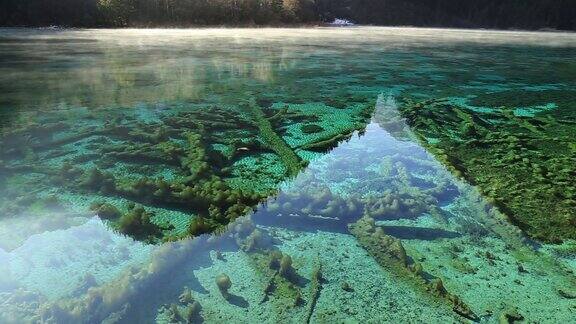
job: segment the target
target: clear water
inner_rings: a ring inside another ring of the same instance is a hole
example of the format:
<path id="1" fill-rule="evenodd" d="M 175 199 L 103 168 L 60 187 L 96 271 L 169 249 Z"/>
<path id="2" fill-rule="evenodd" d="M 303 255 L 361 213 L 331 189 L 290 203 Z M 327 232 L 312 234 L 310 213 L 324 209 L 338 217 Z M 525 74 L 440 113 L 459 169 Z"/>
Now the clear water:
<path id="1" fill-rule="evenodd" d="M 555 91 L 567 99 L 576 91 L 576 36 L 569 34 L 377 28 L 330 29 L 52 30 L 0 29 L 0 116 L 0 322 L 109 323 L 181 322 L 234 323 L 415 322 L 438 323 L 477 321 L 487 323 L 520 320 L 543 323 L 572 322 L 574 318 L 576 242 L 548 246 L 529 239 L 470 184 L 457 177 L 424 148 L 398 111 L 405 97 L 415 100 L 445 98 L 473 111 L 488 111 L 497 107 L 474 105 L 473 96 L 510 91 Z M 108 203 L 126 215 L 139 203 L 151 217 L 145 235 L 94 207 L 94 203 Z M 189 228 L 197 219 L 220 220 L 215 233 L 186 238 Z M 532 116 L 540 111 L 558 109 L 557 97 L 530 107 L 510 102 L 519 115 Z M 229 276 L 231 287 L 216 284 L 221 273 Z M 162 179 L 170 188 L 160 192 L 156 183 Z M 114 189 L 103 183 L 108 175 L 114 179 Z M 101 170 L 106 176 L 91 178 L 93 170 Z M 183 193 L 196 185 L 199 189 L 188 196 Z"/>

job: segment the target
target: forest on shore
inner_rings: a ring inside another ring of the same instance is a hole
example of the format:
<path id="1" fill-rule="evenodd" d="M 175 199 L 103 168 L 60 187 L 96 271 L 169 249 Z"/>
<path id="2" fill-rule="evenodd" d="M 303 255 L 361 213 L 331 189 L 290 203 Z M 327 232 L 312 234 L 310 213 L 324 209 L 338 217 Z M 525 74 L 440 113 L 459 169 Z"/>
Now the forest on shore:
<path id="1" fill-rule="evenodd" d="M 301 0 L 1 0 L 0 5 L 0 26 L 52 26 L 75 27 L 178 27 L 201 26 L 275 26 L 305 24 L 321 24 L 339 18 L 347 19 L 359 24 L 394 26 L 415 26 L 506 29 L 543 29 L 576 30 L 576 2 L 571 0 Z"/>

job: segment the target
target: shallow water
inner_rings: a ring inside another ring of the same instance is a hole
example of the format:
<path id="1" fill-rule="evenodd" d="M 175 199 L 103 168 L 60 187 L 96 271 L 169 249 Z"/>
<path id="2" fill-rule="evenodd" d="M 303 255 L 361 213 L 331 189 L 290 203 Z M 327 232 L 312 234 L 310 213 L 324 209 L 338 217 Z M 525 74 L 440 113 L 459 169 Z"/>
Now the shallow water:
<path id="1" fill-rule="evenodd" d="M 464 143 L 455 129 L 441 130 L 410 123 L 402 116 L 413 102 L 439 102 L 491 117 L 505 105 L 516 117 L 557 119 L 572 125 L 576 87 L 576 38 L 573 34 L 367 28 L 143 30 L 48 30 L 0 29 L 0 108 L 0 322 L 88 322 L 281 322 L 491 322 L 520 320 L 545 323 L 572 322 L 576 309 L 576 243 L 569 239 L 554 245 L 531 239 L 500 210 L 490 188 L 473 186 L 432 147 L 444 135 Z M 569 149 L 557 154 L 574 160 L 576 151 L 572 136 L 568 139 Z M 553 186 L 573 190 L 574 183 L 550 177 Z M 230 277 L 230 288 L 216 285 L 220 274 Z M 562 196 L 562 202 L 571 207 L 570 196 Z M 530 94 L 539 100 L 524 100 Z M 527 182 L 538 193 L 540 187 Z"/>

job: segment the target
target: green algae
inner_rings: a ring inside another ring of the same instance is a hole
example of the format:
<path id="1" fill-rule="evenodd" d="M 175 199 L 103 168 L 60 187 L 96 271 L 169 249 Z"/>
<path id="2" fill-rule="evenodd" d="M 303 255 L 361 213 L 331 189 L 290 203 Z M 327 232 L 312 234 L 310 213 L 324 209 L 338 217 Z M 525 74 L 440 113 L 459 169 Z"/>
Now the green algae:
<path id="1" fill-rule="evenodd" d="M 441 279 L 437 278 L 430 278 L 430 274 L 425 274 L 421 264 L 413 261 L 409 261 L 407 254 L 400 240 L 386 234 L 381 227 L 376 227 L 373 219 L 365 216 L 356 222 L 349 225 L 351 233 L 356 237 L 358 241 L 382 266 L 391 268 L 393 272 L 408 280 L 421 290 L 426 291 L 441 300 L 450 303 L 457 314 L 474 321 L 480 320 L 479 318 L 470 308 L 470 307 L 457 296 L 447 291 L 444 287 Z"/>
<path id="2" fill-rule="evenodd" d="M 295 176 L 299 173 L 303 166 L 302 162 L 300 159 L 281 137 L 279 137 L 273 129 L 269 121 L 265 117 L 263 113 L 253 98 L 245 106 L 247 111 L 253 118 L 259 130 L 259 135 L 264 141 L 281 159 L 287 168 L 289 176 Z"/>
<path id="3" fill-rule="evenodd" d="M 392 320 L 394 315 L 376 315 L 384 309 L 393 313 L 394 308 L 383 304 L 371 310 L 367 305 L 376 302 L 373 296 L 404 303 L 407 296 L 416 295 L 415 299 L 409 299 L 408 304 L 424 303 L 437 321 L 459 321 L 467 317 L 497 318 L 510 312 L 500 308 L 512 302 L 495 287 L 483 291 L 482 298 L 476 299 L 474 290 L 466 287 L 467 281 L 479 285 L 508 283 L 499 273 L 519 267 L 516 262 L 522 262 L 522 271 L 504 292 L 511 295 L 518 308 L 517 313 L 527 318 L 538 318 L 524 293 L 531 290 L 513 282 L 517 279 L 526 284 L 537 285 L 549 296 L 549 284 L 562 284 L 568 292 L 571 284 L 557 273 L 558 264 L 532 251 L 521 239 L 514 227 L 501 221 L 479 196 L 473 198 L 466 195 L 449 200 L 454 204 L 463 199 L 461 210 L 451 205 L 447 220 L 429 219 L 426 211 L 419 215 L 402 217 L 402 213 L 385 222 L 418 221 L 422 229 L 424 224 L 461 232 L 462 237 L 443 236 L 433 239 L 422 237 L 395 238 L 392 223 L 382 224 L 359 219 L 358 210 L 370 212 L 369 196 L 353 198 L 357 207 L 342 211 L 341 204 L 351 200 L 325 190 L 319 190 L 304 173 L 277 201 L 279 206 L 270 203 L 260 208 L 253 217 L 255 224 L 245 218 L 236 220 L 225 232 L 207 239 L 201 237 L 158 246 L 152 260 L 107 285 L 97 287 L 84 298 L 72 298 L 56 305 L 43 302 L 44 315 L 57 321 L 86 318 L 98 319 L 107 318 L 143 319 L 149 314 L 159 322 L 171 319 L 182 319 L 191 306 L 178 300 L 183 289 L 199 279 L 210 294 L 195 286 L 192 298 L 201 305 L 200 311 L 194 306 L 195 316 L 209 322 L 234 318 L 283 321 L 295 318 L 312 322 L 346 317 L 361 321 L 367 317 Z M 425 173 L 436 172 L 435 178 L 449 178 L 449 173 L 424 154 L 412 153 L 409 159 L 403 154 L 377 154 L 374 160 L 360 164 L 362 156 L 355 153 L 364 148 L 359 143 L 371 144 L 387 134 L 370 127 L 362 139 L 355 137 L 343 147 L 354 151 L 339 155 L 339 148 L 329 158 L 343 170 L 356 171 L 348 176 L 379 179 L 373 186 L 392 176 L 389 187 L 395 191 L 414 181 L 409 191 L 414 193 L 420 185 L 422 193 L 431 188 L 416 179 Z M 225 272 L 231 279 L 230 298 L 224 299 L 215 283 L 215 276 Z M 460 230 L 453 219 L 462 217 L 482 221 L 484 232 L 474 231 L 469 224 Z M 379 176 L 379 169 L 364 166 L 379 165 L 383 157 L 392 157 L 394 167 L 392 172 Z M 284 230 L 280 227 L 294 225 L 296 212 L 307 230 L 323 229 L 317 233 Z M 317 179 L 338 179 L 332 168 L 316 165 Z M 481 269 L 477 262 L 483 261 L 487 270 L 463 271 L 463 266 L 451 266 L 466 258 L 471 267 Z M 340 226 L 322 226 L 325 216 L 341 217 Z M 364 265 L 373 272 L 365 273 L 358 269 L 359 259 L 375 260 L 376 264 Z M 100 308 L 90 306 L 100 295 L 105 299 Z M 394 150 L 394 141 L 380 147 L 382 151 Z M 212 260 L 207 264 L 202 255 L 214 251 Z M 347 276 L 348 290 L 340 287 L 342 276 Z M 542 272 L 553 278 L 552 282 L 541 280 Z M 349 224 L 353 235 L 340 233 Z M 403 309 L 418 313 L 418 309 L 402 304 Z M 158 284 L 163 282 L 161 291 L 167 295 L 158 296 Z M 370 298 L 367 304 L 354 303 L 366 297 Z M 462 182 L 460 192 L 472 189 Z M 191 272 L 183 270 L 199 266 L 202 270 Z M 124 311 L 128 303 L 140 305 Z M 362 254 L 362 249 L 367 250 L 374 259 Z M 282 262 L 288 254 L 292 262 Z M 335 308 L 332 300 L 337 300 L 340 306 Z M 479 198 L 478 206 L 471 202 Z M 403 318 L 414 316 L 402 313 Z M 352 194 L 359 188 L 350 188 Z M 167 275 L 172 279 L 166 284 Z M 452 319 L 446 312 L 453 312 Z M 513 249 L 513 255 L 505 249 Z M 354 278 L 363 272 L 365 276 Z"/>
<path id="4" fill-rule="evenodd" d="M 470 104 L 474 106 L 499 108 L 500 107 L 528 107 L 541 105 L 545 105 L 549 103 L 554 103 L 561 110 L 569 110 L 576 103 L 573 98 L 576 94 L 576 91 L 564 90 L 559 90 L 523 91 L 518 90 L 514 91 L 505 91 L 480 94 L 471 100 Z"/>
<path id="5" fill-rule="evenodd" d="M 489 112 L 470 111 L 440 99 L 416 103 L 406 102 L 400 109 L 414 131 L 439 159 L 451 167 L 454 171 L 479 187 L 485 195 L 491 198 L 494 203 L 531 236 L 542 241 L 553 242 L 576 238 L 576 232 L 573 225 L 576 207 L 574 197 L 576 186 L 573 180 L 576 176 L 574 153 L 571 148 L 575 134 L 571 121 L 576 116 L 565 116 L 574 109 L 561 108 L 566 119 L 559 120 L 553 116 L 558 113 L 554 110 L 538 112 L 534 117 L 517 116 L 510 109 L 502 108 Z M 521 99 L 529 101 L 533 99 L 529 97 Z M 428 141 L 429 136 L 436 141 Z"/>
<path id="6" fill-rule="evenodd" d="M 162 240 L 173 240 L 186 235 L 196 235 L 213 230 L 250 211 L 253 206 L 276 191 L 280 183 L 298 174 L 306 164 L 272 126 L 286 123 L 283 118 L 298 118 L 303 124 L 310 117 L 293 112 L 287 117 L 280 111 L 268 119 L 252 98 L 247 106 L 238 108 L 239 115 L 232 115 L 233 107 L 228 110 L 202 107 L 190 111 L 170 113 L 148 122 L 138 120 L 121 113 L 101 127 L 90 126 L 73 129 L 65 124 L 65 118 L 55 123 L 45 119 L 43 127 L 33 123 L 5 131 L 2 148 L 8 164 L 6 176 L 16 177 L 23 172 L 32 172 L 42 178 L 41 183 L 48 188 L 59 191 L 123 198 L 153 208 L 173 209 L 187 213 L 190 217 L 187 222 L 156 217 L 154 212 L 142 219 L 129 211 L 117 217 L 107 215 L 112 207 L 123 208 L 122 206 L 107 206 L 106 210 L 96 210 L 118 230 L 135 238 Z M 45 155 L 55 146 L 71 146 L 57 155 Z M 74 117 L 86 122 L 101 117 L 81 114 Z M 18 140 L 22 133 L 29 133 L 32 139 L 25 144 Z M 271 175 L 267 184 L 259 181 L 263 174 Z M 284 166 L 277 171 L 278 158 Z M 330 111 L 324 111 L 324 118 L 330 118 Z M 194 219 L 206 220 L 201 226 Z M 246 126 L 241 130 L 236 129 L 237 124 Z M 350 127 L 359 127 L 356 120 Z M 141 224 L 141 230 L 131 224 Z M 221 149 L 215 150 L 213 145 L 219 145 Z M 243 170 L 243 164 L 250 167 Z"/>

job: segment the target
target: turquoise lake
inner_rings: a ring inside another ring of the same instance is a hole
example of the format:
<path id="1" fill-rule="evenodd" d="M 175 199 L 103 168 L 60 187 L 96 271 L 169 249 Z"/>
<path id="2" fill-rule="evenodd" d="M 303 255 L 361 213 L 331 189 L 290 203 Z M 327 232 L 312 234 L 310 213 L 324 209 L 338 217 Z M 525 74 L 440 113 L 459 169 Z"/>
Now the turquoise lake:
<path id="1" fill-rule="evenodd" d="M 367 27 L 296 29 L 112 29 L 98 30 L 0 28 L 0 323 L 572 323 L 576 315 L 576 34 Z M 530 169 L 530 176 L 505 177 L 515 167 Z M 537 208 L 541 201 L 529 197 L 540 197 L 555 207 Z M 488 128 L 500 134 L 484 136 Z"/>

